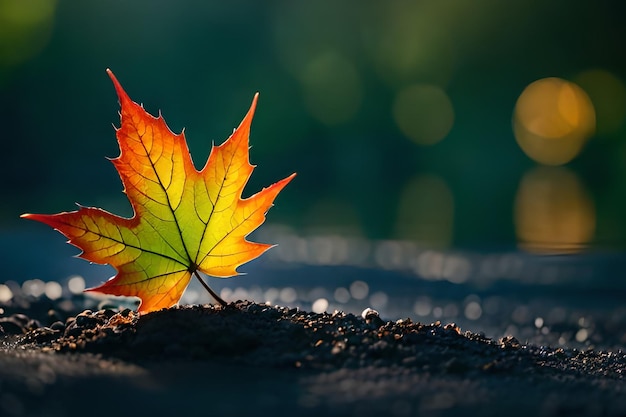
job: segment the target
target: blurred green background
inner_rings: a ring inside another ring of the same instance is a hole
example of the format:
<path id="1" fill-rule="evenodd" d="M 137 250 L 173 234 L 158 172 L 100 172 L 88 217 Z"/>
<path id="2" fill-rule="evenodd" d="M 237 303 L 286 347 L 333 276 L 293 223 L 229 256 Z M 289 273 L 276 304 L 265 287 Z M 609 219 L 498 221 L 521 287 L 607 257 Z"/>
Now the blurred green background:
<path id="1" fill-rule="evenodd" d="M 503 1 L 499 0 L 379 1 L 268 1 L 170 1 L 0 0 L 0 114 L 2 143 L 0 229 L 4 235 L 44 227 L 18 219 L 21 213 L 72 210 L 74 201 L 127 215 L 131 212 L 113 167 L 105 158 L 119 155 L 112 125 L 119 123 L 117 98 L 104 69 L 111 68 L 131 97 L 154 115 L 161 111 L 173 132 L 185 131 L 197 168 L 204 164 L 212 143 L 221 143 L 244 116 L 255 92 L 261 93 L 251 135 L 251 161 L 258 165 L 247 189 L 251 193 L 293 172 L 299 173 L 270 212 L 268 223 L 288 225 L 292 233 L 303 236 L 332 235 L 371 239 L 399 239 L 434 248 L 510 248 L 518 245 L 528 251 L 546 253 L 574 252 L 586 247 L 623 248 L 626 243 L 626 71 L 624 3 L 601 1 Z"/>

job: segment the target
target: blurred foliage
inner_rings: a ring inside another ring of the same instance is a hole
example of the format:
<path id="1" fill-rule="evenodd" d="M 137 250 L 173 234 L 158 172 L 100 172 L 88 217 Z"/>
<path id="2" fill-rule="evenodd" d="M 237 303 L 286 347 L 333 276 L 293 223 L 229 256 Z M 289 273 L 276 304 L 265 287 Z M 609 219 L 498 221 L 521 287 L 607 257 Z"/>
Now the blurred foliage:
<path id="1" fill-rule="evenodd" d="M 221 143 L 241 120 L 255 91 L 262 92 L 252 132 L 251 162 L 260 164 L 247 189 L 254 190 L 296 170 L 299 176 L 270 213 L 270 222 L 290 224 L 301 234 L 334 233 L 377 238 L 404 238 L 440 247 L 456 246 L 512 245 L 517 239 L 551 241 L 543 233 L 533 237 L 522 230 L 534 214 L 518 211 L 570 205 L 552 202 L 543 191 L 529 194 L 543 177 L 532 174 L 537 164 L 518 145 L 512 122 L 519 96 L 534 81 L 556 76 L 590 99 L 596 126 L 568 163 L 566 173 L 550 176 L 550 187 L 575 187 L 585 213 L 571 216 L 594 225 L 592 232 L 577 224 L 576 246 L 591 242 L 623 246 L 626 241 L 626 127 L 626 72 L 624 4 L 607 1 L 502 2 L 498 0 L 257 2 L 163 1 L 0 0 L 0 112 L 3 148 L 0 179 L 4 195 L 0 209 L 0 227 L 14 227 L 20 213 L 71 210 L 73 201 L 131 214 L 112 166 L 102 156 L 118 156 L 111 123 L 118 123 L 116 96 L 103 69 L 112 68 L 130 95 L 155 115 L 161 110 L 175 133 L 185 126 L 190 148 L 197 162 L 205 159 L 213 142 Z M 566 98 L 566 110 L 569 122 L 579 117 L 577 103 Z"/>

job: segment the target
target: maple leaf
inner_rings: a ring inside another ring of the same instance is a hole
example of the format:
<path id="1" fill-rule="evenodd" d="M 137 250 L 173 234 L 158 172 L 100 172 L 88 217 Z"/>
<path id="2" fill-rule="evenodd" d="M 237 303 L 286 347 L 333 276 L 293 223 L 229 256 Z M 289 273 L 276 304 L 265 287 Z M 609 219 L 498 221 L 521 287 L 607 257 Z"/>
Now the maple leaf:
<path id="1" fill-rule="evenodd" d="M 249 132 L 259 93 L 254 96 L 251 107 L 240 125 L 222 145 L 213 146 L 205 167 L 199 171 L 194 167 L 184 134 L 172 134 L 161 115 L 154 117 L 129 98 L 111 71 L 107 70 L 116 90 L 121 107 L 121 126 L 116 132 L 121 154 L 112 161 L 119 174 L 134 213 L 133 218 L 123 218 L 98 208 L 79 206 L 79 210 L 49 215 L 23 213 L 22 217 L 42 222 L 54 228 L 67 237 L 69 243 L 82 250 L 80 257 L 99 264 L 111 264 L 118 273 L 102 285 L 85 290 L 117 295 L 136 296 L 142 300 L 138 311 L 143 313 L 169 307 L 177 303 L 194 274 L 219 303 L 226 304 L 204 283 L 198 271 L 214 277 L 229 277 L 237 275 L 237 267 L 259 256 L 273 245 L 248 241 L 245 237 L 262 224 L 276 196 L 296 174 L 290 176 L 245 199 L 240 198 L 254 167 L 249 162 Z"/>

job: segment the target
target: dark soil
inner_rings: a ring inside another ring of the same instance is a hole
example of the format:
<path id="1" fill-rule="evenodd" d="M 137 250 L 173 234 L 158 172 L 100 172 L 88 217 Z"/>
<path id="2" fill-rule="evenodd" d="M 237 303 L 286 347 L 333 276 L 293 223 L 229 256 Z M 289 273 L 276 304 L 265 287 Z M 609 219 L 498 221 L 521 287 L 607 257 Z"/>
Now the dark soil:
<path id="1" fill-rule="evenodd" d="M 67 311 L 40 303 L 32 305 L 25 316 L 18 307 L 6 308 L 0 322 L 3 333 L 0 344 L 0 416 L 123 415 L 168 415 L 172 414 L 213 415 L 352 415 L 356 416 L 465 415 L 626 416 L 626 354 L 621 351 L 609 352 L 544 347 L 522 344 L 510 336 L 496 341 L 449 324 L 423 324 L 409 320 L 383 321 L 374 310 L 364 311 L 362 317 L 340 312 L 321 314 L 242 301 L 224 307 L 207 305 L 176 307 L 140 316 L 131 310 Z"/>

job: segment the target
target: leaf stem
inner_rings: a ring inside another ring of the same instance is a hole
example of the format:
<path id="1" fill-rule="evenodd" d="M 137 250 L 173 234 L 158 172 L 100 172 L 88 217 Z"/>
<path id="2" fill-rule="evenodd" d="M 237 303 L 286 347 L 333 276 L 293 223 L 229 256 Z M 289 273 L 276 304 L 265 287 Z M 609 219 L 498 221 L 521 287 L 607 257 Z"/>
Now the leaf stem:
<path id="1" fill-rule="evenodd" d="M 201 277 L 196 270 L 194 273 L 195 277 L 199 280 L 202 285 L 209 293 L 221 306 L 225 307 L 227 304 L 220 296 L 215 293 Z"/>

